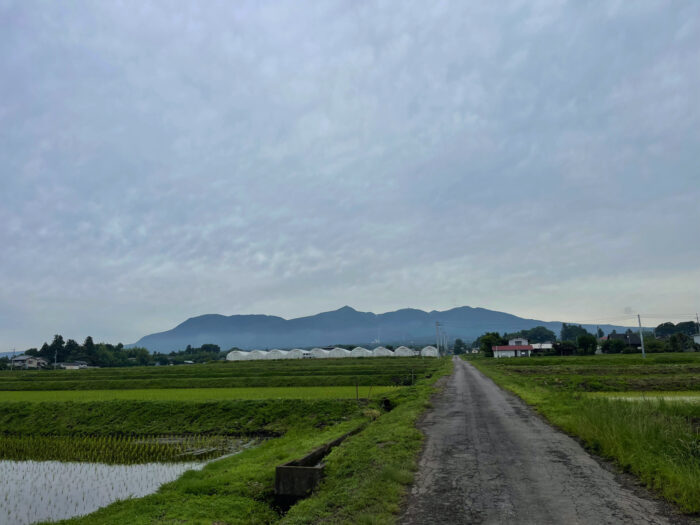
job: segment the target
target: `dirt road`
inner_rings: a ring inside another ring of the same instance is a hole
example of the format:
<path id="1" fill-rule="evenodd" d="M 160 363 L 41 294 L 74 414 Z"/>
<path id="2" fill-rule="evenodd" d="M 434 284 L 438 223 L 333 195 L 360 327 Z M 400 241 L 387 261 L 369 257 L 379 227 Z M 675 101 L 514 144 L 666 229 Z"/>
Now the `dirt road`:
<path id="1" fill-rule="evenodd" d="M 666 505 L 645 496 L 644 491 L 603 467 L 573 439 L 552 428 L 516 397 L 502 390 L 468 363 L 455 358 L 455 370 L 444 391 L 434 399 L 433 406 L 419 426 L 426 435 L 425 447 L 421 457 L 417 477 L 399 522 L 406 525 L 443 523 L 582 524 L 649 524 L 690 523 L 685 518 L 672 516 Z"/>

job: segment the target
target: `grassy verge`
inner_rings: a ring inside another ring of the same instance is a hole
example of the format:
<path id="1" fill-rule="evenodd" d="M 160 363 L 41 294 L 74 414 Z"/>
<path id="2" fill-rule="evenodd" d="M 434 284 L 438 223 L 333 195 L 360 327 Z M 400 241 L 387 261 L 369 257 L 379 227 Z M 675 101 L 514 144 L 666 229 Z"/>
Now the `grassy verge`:
<path id="1" fill-rule="evenodd" d="M 420 382 L 415 388 L 403 390 L 396 397 L 396 408 L 380 417 L 359 434 L 348 440 L 329 455 L 326 462 L 326 476 L 319 489 L 313 496 L 296 504 L 281 522 L 285 524 L 329 523 L 358 524 L 394 523 L 405 488 L 412 482 L 417 465 L 416 461 L 424 438 L 416 427 L 416 420 L 428 406 L 430 397 L 435 391 L 433 384 L 441 377 L 451 372 L 453 363 L 447 358 L 441 361 L 441 368 L 432 379 Z"/>
<path id="2" fill-rule="evenodd" d="M 699 432 L 700 406 L 692 403 L 668 403 L 663 400 L 644 400 L 633 403 L 623 400 L 592 396 L 575 387 L 576 381 L 566 381 L 566 377 L 558 377 L 556 370 L 548 370 L 549 382 L 536 381 L 537 374 L 521 373 L 522 369 L 540 366 L 556 366 L 556 362 L 539 364 L 537 359 L 496 360 L 495 359 L 469 359 L 481 371 L 503 387 L 513 392 L 532 405 L 554 424 L 568 433 L 581 438 L 585 445 L 598 454 L 614 460 L 621 468 L 634 474 L 650 488 L 656 490 L 668 500 L 678 505 L 684 513 L 700 513 L 700 436 Z M 622 365 L 622 359 L 606 360 L 604 356 L 592 356 L 586 361 L 578 357 L 579 373 L 586 373 L 585 366 Z M 566 358 L 559 360 L 559 366 L 566 367 L 571 363 Z M 571 375 L 570 369 L 563 369 L 560 376 Z M 676 372 L 683 372 L 680 366 Z"/>

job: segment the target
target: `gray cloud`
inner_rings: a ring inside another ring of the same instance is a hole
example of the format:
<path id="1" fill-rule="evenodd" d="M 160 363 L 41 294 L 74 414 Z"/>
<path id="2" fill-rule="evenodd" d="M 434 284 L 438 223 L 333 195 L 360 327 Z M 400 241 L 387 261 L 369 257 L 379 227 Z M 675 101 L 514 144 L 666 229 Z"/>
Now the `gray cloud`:
<path id="1" fill-rule="evenodd" d="M 278 2 L 271 4 L 214 2 L 0 3 L 0 195 L 0 245 L 0 347 L 37 345 L 59 331 L 69 337 L 130 341 L 199 313 L 270 313 L 293 317 L 348 304 L 375 312 L 409 305 L 431 309 L 466 304 L 548 319 L 591 319 L 621 314 L 628 304 L 638 311 L 691 312 L 697 308 L 700 137 L 700 6 L 692 0 L 589 3 L 538 1 L 432 3 Z"/>

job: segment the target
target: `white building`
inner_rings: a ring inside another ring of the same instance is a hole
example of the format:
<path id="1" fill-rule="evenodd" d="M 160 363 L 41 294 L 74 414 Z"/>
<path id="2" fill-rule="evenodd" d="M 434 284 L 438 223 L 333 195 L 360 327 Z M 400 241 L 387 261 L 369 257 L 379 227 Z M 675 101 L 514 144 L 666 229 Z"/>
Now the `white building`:
<path id="1" fill-rule="evenodd" d="M 289 352 L 284 350 L 277 349 L 273 349 L 269 351 L 268 351 L 266 356 L 266 359 L 273 360 L 286 359 Z"/>
<path id="2" fill-rule="evenodd" d="M 415 354 L 414 350 L 411 349 L 404 346 L 400 346 L 394 351 L 395 355 L 399 357 L 403 357 L 414 356 Z"/>
<path id="3" fill-rule="evenodd" d="M 267 353 L 266 351 L 258 350 L 253 350 L 249 352 L 248 360 L 259 360 L 266 359 Z"/>
<path id="4" fill-rule="evenodd" d="M 373 352 L 365 348 L 361 347 L 355 347 L 351 352 L 351 357 L 371 357 L 373 356 Z"/>
<path id="5" fill-rule="evenodd" d="M 553 348 L 553 344 L 551 343 L 534 343 L 530 346 L 532 346 L 534 351 L 545 351 L 552 350 Z"/>
<path id="6" fill-rule="evenodd" d="M 527 345 L 529 344 L 527 339 L 523 338 L 516 338 L 508 340 L 508 344 L 510 346 L 523 345 Z"/>
<path id="7" fill-rule="evenodd" d="M 289 351 L 287 355 L 287 359 L 299 359 L 310 358 L 312 357 L 311 352 L 310 352 L 306 350 L 296 348 Z"/>
<path id="8" fill-rule="evenodd" d="M 329 353 L 331 353 L 329 351 L 321 348 L 313 348 L 310 352 L 312 357 L 315 358 L 328 358 L 330 357 Z"/>
<path id="9" fill-rule="evenodd" d="M 426 357 L 438 357 L 439 355 L 438 349 L 432 346 L 425 346 L 421 351 L 421 356 Z"/>
<path id="10" fill-rule="evenodd" d="M 229 352 L 226 357 L 227 362 L 228 361 L 237 361 L 248 360 L 249 357 L 248 352 L 246 352 L 234 350 L 234 351 Z"/>
<path id="11" fill-rule="evenodd" d="M 351 357 L 351 352 L 348 350 L 341 348 L 337 347 L 335 348 L 329 352 L 329 357 L 332 358 L 344 358 Z"/>
<path id="12" fill-rule="evenodd" d="M 533 348 L 531 345 L 522 345 L 510 344 L 508 345 L 496 346 L 492 346 L 492 349 L 494 358 L 515 357 L 527 357 L 531 355 Z"/>
<path id="13" fill-rule="evenodd" d="M 375 348 L 372 352 L 373 356 L 378 357 L 391 357 L 395 356 L 394 352 L 382 346 L 380 346 Z"/>

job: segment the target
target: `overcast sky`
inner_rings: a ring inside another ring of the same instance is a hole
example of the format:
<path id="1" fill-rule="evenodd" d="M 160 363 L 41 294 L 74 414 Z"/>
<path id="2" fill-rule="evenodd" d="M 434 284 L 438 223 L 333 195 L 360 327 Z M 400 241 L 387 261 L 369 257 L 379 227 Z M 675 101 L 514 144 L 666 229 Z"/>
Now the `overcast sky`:
<path id="1" fill-rule="evenodd" d="M 462 305 L 480 306 L 546 320 L 604 320 L 635 312 L 677 317 L 700 309 L 700 1 L 610 1 L 300 2 L 45 2 L 0 0 L 0 351 L 39 345 L 59 332 L 66 337 L 128 343 L 202 313 L 262 313 L 294 317 L 348 305 L 376 313 L 400 308 L 445 309 Z"/>

